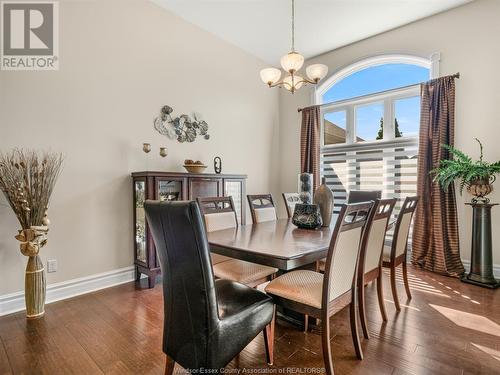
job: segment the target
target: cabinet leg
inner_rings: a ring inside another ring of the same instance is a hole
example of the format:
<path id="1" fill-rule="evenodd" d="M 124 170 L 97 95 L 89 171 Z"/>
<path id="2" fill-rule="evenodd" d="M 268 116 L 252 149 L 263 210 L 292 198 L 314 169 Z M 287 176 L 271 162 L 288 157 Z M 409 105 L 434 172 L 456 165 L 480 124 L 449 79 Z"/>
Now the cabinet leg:
<path id="1" fill-rule="evenodd" d="M 150 288 L 154 288 L 156 280 L 156 275 L 149 275 L 148 278 L 148 287 Z"/>
<path id="2" fill-rule="evenodd" d="M 135 278 L 136 282 L 139 282 L 141 277 L 141 272 L 140 272 L 138 267 L 136 267 L 135 270 Z"/>

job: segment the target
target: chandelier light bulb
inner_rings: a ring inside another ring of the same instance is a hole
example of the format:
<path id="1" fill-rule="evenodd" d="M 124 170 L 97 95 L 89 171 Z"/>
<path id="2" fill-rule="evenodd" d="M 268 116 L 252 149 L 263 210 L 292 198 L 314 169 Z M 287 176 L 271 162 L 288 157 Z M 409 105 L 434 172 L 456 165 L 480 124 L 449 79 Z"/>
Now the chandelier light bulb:
<path id="1" fill-rule="evenodd" d="M 269 85 L 276 84 L 274 83 L 278 82 L 281 76 L 281 72 L 279 69 L 273 68 L 265 68 L 267 69 L 262 69 L 260 72 L 260 76 L 263 82 Z"/>
<path id="2" fill-rule="evenodd" d="M 326 65 L 322 64 L 314 64 L 307 67 L 306 70 L 307 77 L 311 80 L 315 82 L 317 82 L 324 78 L 327 74 L 328 72 L 328 68 Z"/>
<path id="3" fill-rule="evenodd" d="M 282 57 L 280 61 L 283 68 L 286 72 L 292 73 L 298 71 L 303 65 L 304 61 L 304 57 L 298 53 L 294 51 L 293 51 Z"/>

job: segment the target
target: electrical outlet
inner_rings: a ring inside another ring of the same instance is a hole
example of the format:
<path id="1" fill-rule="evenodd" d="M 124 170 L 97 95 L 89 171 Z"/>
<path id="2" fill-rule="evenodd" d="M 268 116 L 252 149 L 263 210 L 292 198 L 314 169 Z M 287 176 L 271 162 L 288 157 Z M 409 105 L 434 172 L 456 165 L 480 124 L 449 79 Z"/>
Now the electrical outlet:
<path id="1" fill-rule="evenodd" d="M 57 271 L 57 260 L 55 259 L 49 259 L 51 260 L 47 260 L 47 271 L 48 273 L 52 273 Z"/>

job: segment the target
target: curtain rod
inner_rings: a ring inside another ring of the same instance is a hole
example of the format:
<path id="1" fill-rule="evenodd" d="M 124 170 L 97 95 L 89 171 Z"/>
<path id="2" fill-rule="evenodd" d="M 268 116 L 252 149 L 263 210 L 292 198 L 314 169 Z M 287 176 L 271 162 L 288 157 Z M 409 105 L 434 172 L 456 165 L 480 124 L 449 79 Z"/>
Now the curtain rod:
<path id="1" fill-rule="evenodd" d="M 420 85 L 429 81 L 424 81 L 419 83 L 400 87 L 386 90 L 375 93 L 374 94 L 381 94 L 403 89 L 408 88 L 415 86 Z M 461 78 L 460 77 L 460 73 L 458 72 L 456 73 L 448 76 L 457 79 Z M 318 106 L 321 106 L 319 107 L 330 105 L 335 103 L 337 102 L 331 102 L 327 103 L 324 103 Z M 357 97 L 351 98 L 348 100 L 358 99 L 363 97 L 367 95 L 363 95 Z M 304 109 L 309 107 L 310 106 L 302 108 L 298 108 L 297 111 L 300 112 Z M 439 78 L 434 78 L 436 79 L 441 78 L 445 78 L 443 77 L 437 77 Z M 431 81 L 435 79 L 429 80 Z"/>

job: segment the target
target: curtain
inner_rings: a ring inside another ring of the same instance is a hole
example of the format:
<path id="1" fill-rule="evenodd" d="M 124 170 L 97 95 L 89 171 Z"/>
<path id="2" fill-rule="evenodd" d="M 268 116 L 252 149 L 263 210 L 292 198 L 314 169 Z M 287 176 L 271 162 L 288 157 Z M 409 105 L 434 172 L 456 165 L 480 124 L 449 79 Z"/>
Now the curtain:
<path id="1" fill-rule="evenodd" d="M 314 190 L 319 186 L 319 173 L 320 151 L 320 106 L 316 106 L 305 107 L 302 111 L 301 140 L 300 152 L 301 154 L 301 173 L 309 173 L 313 174 Z"/>
<path id="2" fill-rule="evenodd" d="M 417 193 L 420 198 L 415 215 L 412 248 L 412 263 L 427 270 L 450 276 L 457 277 L 465 272 L 460 258 L 459 245 L 459 236 L 455 190 L 453 184 L 447 191 L 443 191 L 439 184 L 432 181 L 431 170 L 439 166 L 441 160 L 450 158 L 449 152 L 442 147 L 443 144 L 454 145 L 454 137 L 455 81 L 451 75 L 429 81 L 421 86 L 421 112 L 417 174 Z"/>

